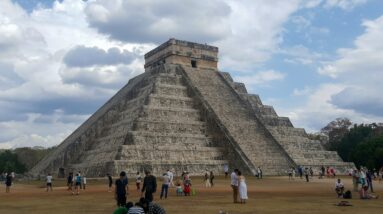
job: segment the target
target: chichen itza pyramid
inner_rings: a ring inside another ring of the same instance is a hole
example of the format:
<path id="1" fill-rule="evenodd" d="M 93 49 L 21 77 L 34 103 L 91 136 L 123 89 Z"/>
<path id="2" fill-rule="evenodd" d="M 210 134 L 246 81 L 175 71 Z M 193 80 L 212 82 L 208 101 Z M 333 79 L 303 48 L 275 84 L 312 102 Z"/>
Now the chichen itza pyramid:
<path id="1" fill-rule="evenodd" d="M 62 177 L 70 171 L 81 171 L 89 177 L 96 176 L 103 176 L 107 173 L 117 175 L 121 169 L 130 174 L 149 168 L 156 175 L 172 168 L 178 175 L 182 171 L 188 171 L 195 174 L 200 174 L 206 170 L 211 170 L 219 174 L 223 173 L 223 165 L 227 163 L 230 169 L 237 168 L 248 174 L 253 174 L 260 165 L 264 174 L 273 175 L 285 174 L 288 168 L 296 165 L 309 166 L 318 169 L 321 165 L 334 167 L 341 173 L 354 166 L 353 163 L 344 163 L 335 151 L 325 151 L 318 141 L 310 140 L 304 129 L 294 128 L 288 117 L 279 117 L 271 106 L 263 105 L 258 95 L 248 94 L 244 84 L 233 81 L 229 73 L 221 72 L 217 69 L 218 57 L 218 47 L 171 39 L 145 55 L 145 72 L 133 78 L 114 96 L 68 137 L 52 152 L 35 166 L 29 173 L 35 176 L 42 175 L 49 172 Z"/>

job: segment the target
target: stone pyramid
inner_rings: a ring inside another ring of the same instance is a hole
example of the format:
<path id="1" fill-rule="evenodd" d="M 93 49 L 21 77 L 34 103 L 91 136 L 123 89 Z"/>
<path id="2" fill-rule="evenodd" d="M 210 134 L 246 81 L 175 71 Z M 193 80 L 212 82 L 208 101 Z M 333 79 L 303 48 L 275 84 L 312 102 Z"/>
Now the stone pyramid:
<path id="1" fill-rule="evenodd" d="M 145 55 L 145 72 L 134 78 L 68 137 L 50 154 L 38 163 L 29 173 L 34 176 L 42 175 L 49 172 L 62 177 L 70 171 L 81 171 L 89 177 L 96 176 L 104 176 L 107 172 L 116 175 L 123 169 L 130 174 L 149 168 L 154 174 L 160 174 L 171 168 L 178 174 L 185 170 L 195 174 L 201 174 L 207 169 L 219 174 L 223 173 L 223 166 L 227 163 L 230 169 L 237 168 L 248 174 L 254 174 L 258 165 L 262 168 L 264 174 L 273 175 L 285 174 L 289 167 L 298 165 L 309 166 L 319 169 L 321 165 L 334 167 L 341 173 L 354 166 L 353 163 L 343 162 L 336 152 L 325 151 L 319 142 L 310 140 L 304 129 L 294 128 L 289 119 L 285 117 L 279 117 L 271 106 L 263 105 L 258 95 L 248 94 L 243 83 L 234 82 L 228 73 L 217 71 L 218 48 L 212 46 L 171 39 Z"/>

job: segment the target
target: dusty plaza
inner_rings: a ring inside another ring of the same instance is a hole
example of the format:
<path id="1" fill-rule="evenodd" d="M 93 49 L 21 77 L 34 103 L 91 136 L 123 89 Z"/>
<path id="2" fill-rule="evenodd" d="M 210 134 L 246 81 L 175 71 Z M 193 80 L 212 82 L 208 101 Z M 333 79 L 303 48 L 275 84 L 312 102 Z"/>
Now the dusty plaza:
<path id="1" fill-rule="evenodd" d="M 170 196 L 165 200 L 159 200 L 159 192 L 155 193 L 154 201 L 166 209 L 167 213 L 173 214 L 190 213 L 197 213 L 216 214 L 222 211 L 232 214 L 243 213 L 251 214 L 256 213 L 350 213 L 380 213 L 383 208 L 383 199 L 360 200 L 358 194 L 353 192 L 353 199 L 338 199 L 334 191 L 335 178 L 319 179 L 315 177 L 308 183 L 303 179 L 296 178 L 289 181 L 287 176 L 275 177 L 265 177 L 261 179 L 247 177 L 249 201 L 245 204 L 233 204 L 229 178 L 218 177 L 213 188 L 205 188 L 202 177 L 192 177 L 196 192 L 196 196 L 176 196 L 174 187 L 169 189 Z M 67 191 L 63 180 L 53 181 L 54 187 L 53 192 L 46 192 L 44 182 L 16 182 L 9 195 L 3 192 L 3 185 L 0 194 L 0 213 L 42 213 L 112 213 L 116 207 L 112 192 L 107 192 L 107 179 L 102 180 L 89 180 L 86 190 L 77 195 L 73 195 Z M 129 179 L 129 190 L 128 201 L 138 201 L 140 193 L 135 190 L 133 179 Z M 374 181 L 375 194 L 383 195 L 383 182 Z M 351 177 L 341 177 L 347 190 L 352 188 Z M 343 200 L 349 201 L 353 206 L 341 207 L 334 205 Z"/>

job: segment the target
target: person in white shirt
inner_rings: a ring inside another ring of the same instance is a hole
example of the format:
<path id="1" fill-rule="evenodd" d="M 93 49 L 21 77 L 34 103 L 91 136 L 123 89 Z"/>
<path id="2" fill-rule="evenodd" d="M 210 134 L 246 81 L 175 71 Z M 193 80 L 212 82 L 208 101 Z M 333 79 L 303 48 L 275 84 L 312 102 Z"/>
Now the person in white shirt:
<path id="1" fill-rule="evenodd" d="M 228 175 L 228 169 L 229 171 L 228 164 L 224 164 L 224 168 L 225 178 L 226 179 Z"/>
<path id="2" fill-rule="evenodd" d="M 335 185 L 335 190 L 338 196 L 338 198 L 343 196 L 344 189 L 344 185 L 341 181 L 341 179 L 338 179 Z"/>
<path id="3" fill-rule="evenodd" d="M 233 190 L 233 201 L 234 203 L 238 203 L 238 183 L 239 185 L 238 178 L 238 174 L 237 174 L 239 170 L 237 169 L 235 169 L 231 174 L 231 186 Z"/>
<path id="4" fill-rule="evenodd" d="M 86 184 L 87 180 L 86 182 L 86 177 L 85 174 L 82 178 L 83 180 L 82 184 L 83 182 L 83 190 L 87 189 L 86 188 Z"/>
<path id="5" fill-rule="evenodd" d="M 170 180 L 169 184 L 172 188 L 174 185 L 173 180 L 174 176 L 171 170 L 167 170 L 167 175 L 168 175 Z"/>
<path id="6" fill-rule="evenodd" d="M 162 178 L 163 180 L 163 182 L 161 190 L 160 199 L 164 198 L 162 197 L 165 196 L 165 200 L 167 198 L 168 190 L 169 185 L 170 181 L 169 175 L 166 173 L 164 173 Z"/>
<path id="7" fill-rule="evenodd" d="M 140 191 L 140 185 L 142 180 L 142 176 L 141 176 L 139 171 L 137 171 L 136 176 L 136 185 L 137 191 Z"/>
<path id="8" fill-rule="evenodd" d="M 52 177 L 50 173 L 49 172 L 46 178 L 46 191 L 48 192 L 50 188 L 50 191 L 54 191 L 52 189 Z"/>

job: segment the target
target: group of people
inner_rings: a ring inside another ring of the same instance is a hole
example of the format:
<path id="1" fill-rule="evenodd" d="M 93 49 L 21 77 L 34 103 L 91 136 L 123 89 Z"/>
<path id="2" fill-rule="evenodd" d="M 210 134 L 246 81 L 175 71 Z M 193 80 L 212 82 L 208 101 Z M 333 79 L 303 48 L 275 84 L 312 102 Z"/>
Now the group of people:
<path id="1" fill-rule="evenodd" d="M 231 185 L 233 192 L 233 202 L 236 203 L 246 203 L 247 198 L 248 200 L 247 191 L 247 187 L 246 183 L 245 178 L 242 174 L 238 169 L 234 169 L 234 170 L 231 174 Z M 238 202 L 238 196 L 240 200 Z"/>
<path id="2" fill-rule="evenodd" d="M 81 194 L 80 193 L 80 189 L 86 190 L 86 186 L 87 180 L 85 175 L 83 176 L 81 175 L 81 171 L 78 171 L 78 174 L 77 172 L 75 176 L 73 172 L 70 172 L 68 176 L 67 177 L 67 190 L 72 192 L 72 195 L 76 194 L 77 195 Z M 52 190 L 52 177 L 49 173 L 47 177 L 46 176 L 47 186 L 47 192 L 49 188 Z M 74 186 L 74 190 L 73 188 Z"/>
<path id="3" fill-rule="evenodd" d="M 352 175 L 353 188 L 354 192 L 359 192 L 360 198 L 363 199 L 372 199 L 380 197 L 372 194 L 374 192 L 373 185 L 373 179 L 380 178 L 378 173 L 374 173 L 374 171 L 373 170 L 369 170 L 365 167 L 361 166 L 360 169 L 354 169 L 350 174 L 351 177 Z"/>

